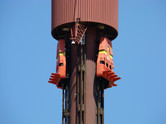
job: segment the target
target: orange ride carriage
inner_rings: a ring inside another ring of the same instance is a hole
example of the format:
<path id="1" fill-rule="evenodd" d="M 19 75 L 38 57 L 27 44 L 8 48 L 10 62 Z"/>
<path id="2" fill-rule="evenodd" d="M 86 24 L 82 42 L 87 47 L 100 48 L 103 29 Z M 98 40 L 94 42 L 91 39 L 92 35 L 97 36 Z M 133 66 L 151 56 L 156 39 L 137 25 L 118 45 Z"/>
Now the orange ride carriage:
<path id="1" fill-rule="evenodd" d="M 121 78 L 117 76 L 113 70 L 114 69 L 113 58 L 113 54 L 112 45 L 111 41 L 107 38 L 105 37 L 101 37 L 100 40 L 99 47 L 99 51 L 97 61 L 97 76 L 100 77 L 104 78 L 105 79 L 109 82 L 105 87 L 105 88 L 109 88 L 113 86 L 117 86 L 117 84 L 113 83 L 116 81 L 120 79 L 121 79 Z"/>

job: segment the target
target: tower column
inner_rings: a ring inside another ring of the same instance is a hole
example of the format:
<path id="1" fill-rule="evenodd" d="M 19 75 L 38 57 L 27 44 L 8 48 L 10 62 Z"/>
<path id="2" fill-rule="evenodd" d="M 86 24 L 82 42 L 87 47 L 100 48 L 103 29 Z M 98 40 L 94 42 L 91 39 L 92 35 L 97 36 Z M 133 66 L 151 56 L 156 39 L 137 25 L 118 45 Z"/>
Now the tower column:
<path id="1" fill-rule="evenodd" d="M 69 85 L 70 89 L 69 88 L 70 92 L 70 124 L 76 124 L 76 103 L 77 101 L 76 96 L 77 98 L 76 94 L 77 96 L 76 91 L 76 86 L 77 82 L 76 82 L 77 66 L 77 46 L 75 45 L 71 45 L 71 74 L 70 87 Z"/>
<path id="2" fill-rule="evenodd" d="M 86 35 L 86 56 L 85 67 L 86 65 L 85 72 L 85 104 L 85 124 L 97 124 L 97 120 L 96 111 L 97 107 L 96 102 L 97 95 L 96 94 L 96 85 L 95 81 L 96 69 L 96 34 L 95 29 L 91 28 L 87 30 Z"/>

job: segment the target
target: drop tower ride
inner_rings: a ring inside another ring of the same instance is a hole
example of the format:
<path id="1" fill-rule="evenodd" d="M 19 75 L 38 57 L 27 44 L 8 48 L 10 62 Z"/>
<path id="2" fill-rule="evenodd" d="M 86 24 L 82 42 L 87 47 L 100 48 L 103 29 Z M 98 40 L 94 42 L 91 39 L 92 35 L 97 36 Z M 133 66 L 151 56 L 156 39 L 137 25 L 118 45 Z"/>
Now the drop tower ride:
<path id="1" fill-rule="evenodd" d="M 52 73 L 50 78 L 48 82 L 54 84 L 60 89 L 62 89 L 62 124 L 104 124 L 104 90 L 111 87 L 116 86 L 115 81 L 120 79 L 113 70 L 114 69 L 113 58 L 112 41 L 117 37 L 118 33 L 118 0 L 52 0 L 52 36 L 58 41 L 57 50 L 57 54 L 56 73 Z"/>

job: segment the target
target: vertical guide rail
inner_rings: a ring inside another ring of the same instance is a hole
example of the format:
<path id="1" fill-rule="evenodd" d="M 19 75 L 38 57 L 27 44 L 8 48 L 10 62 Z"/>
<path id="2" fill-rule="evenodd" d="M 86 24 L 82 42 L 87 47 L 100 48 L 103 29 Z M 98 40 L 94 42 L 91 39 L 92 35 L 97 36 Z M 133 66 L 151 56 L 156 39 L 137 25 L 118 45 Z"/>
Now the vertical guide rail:
<path id="1" fill-rule="evenodd" d="M 81 44 L 80 48 L 81 46 L 81 53 L 80 66 L 80 124 L 83 124 L 82 115 L 83 117 L 83 109 L 82 111 L 83 107 L 83 82 L 84 84 L 83 75 L 83 48 Z"/>
<path id="2" fill-rule="evenodd" d="M 86 114 L 85 116 L 86 112 L 85 113 L 86 109 L 85 111 L 86 106 L 85 108 L 86 99 L 85 94 L 86 96 L 85 92 L 86 94 L 85 89 L 86 85 L 85 81 L 86 77 L 85 76 L 86 66 L 85 62 L 86 58 L 86 54 L 85 47 L 84 48 L 84 54 L 83 58 L 84 62 L 83 64 L 84 68 L 83 66 L 84 70 L 83 77 L 84 82 L 83 83 L 83 109 L 84 107 L 83 116 L 83 124 L 85 124 L 85 120 Z M 85 40 L 85 37 L 84 38 Z"/>
<path id="3" fill-rule="evenodd" d="M 101 111 L 102 115 L 101 114 L 102 118 L 101 116 L 102 120 L 102 124 L 104 124 L 104 81 L 102 79 L 101 86 L 101 109 L 102 113 Z"/>
<path id="4" fill-rule="evenodd" d="M 62 92 L 62 124 L 69 124 L 70 120 L 69 119 L 69 108 L 70 110 L 69 106 L 70 108 L 69 103 L 69 99 L 70 95 L 69 90 L 69 86 L 70 78 L 69 80 L 70 74 L 69 76 L 70 72 L 70 44 L 67 40 L 67 42 L 65 42 L 66 52 L 65 50 L 66 54 L 66 59 L 67 63 L 66 67 L 67 65 L 66 71 L 67 69 L 66 75 L 67 73 L 66 77 L 67 75 L 67 79 L 63 81 L 65 82 L 62 83 L 63 86 L 61 87 L 63 87 Z"/>
<path id="5" fill-rule="evenodd" d="M 100 121 L 100 116 L 99 111 L 100 113 L 99 109 L 100 111 L 100 100 L 99 102 L 100 89 L 99 82 L 97 85 L 97 124 L 101 124 L 99 123 Z"/>
<path id="6" fill-rule="evenodd" d="M 62 124 L 64 124 L 64 87 L 63 85 L 62 94 Z"/>
<path id="7" fill-rule="evenodd" d="M 69 123 L 68 122 L 68 90 L 66 85 L 65 94 L 65 124 Z"/>
<path id="8" fill-rule="evenodd" d="M 99 78 L 99 80 L 97 88 L 98 93 L 97 108 L 97 124 L 104 124 L 104 80 Z"/>
<path id="9" fill-rule="evenodd" d="M 80 107 L 81 105 L 80 114 L 81 112 L 80 116 L 81 124 L 85 124 L 85 103 L 84 105 L 85 101 L 85 94 L 84 96 L 85 90 L 85 50 L 84 45 L 81 45 L 81 71 L 80 69 L 81 75 L 80 74 L 81 79 L 80 84 L 81 82 L 80 87 L 80 91 L 81 89 L 80 94 L 81 99 L 80 102 Z"/>
<path id="10" fill-rule="evenodd" d="M 67 85 L 63 87 L 62 94 L 62 124 L 69 124 L 69 92 L 67 84 L 65 84 Z"/>
<path id="11" fill-rule="evenodd" d="M 81 45 L 81 43 L 78 47 L 78 57 L 77 55 L 78 59 L 77 72 L 77 124 L 85 124 L 85 104 L 84 106 L 85 102 L 85 56 L 84 45 Z"/>
<path id="12" fill-rule="evenodd" d="M 79 84 L 80 80 L 79 77 L 80 79 L 79 65 L 80 67 L 80 57 L 79 59 L 80 52 L 78 47 L 77 52 L 77 68 L 76 81 L 76 96 L 77 94 L 76 98 L 77 102 L 76 100 L 76 109 L 77 113 L 76 111 L 77 121 L 76 119 L 77 123 L 78 124 L 80 123 L 80 118 L 79 114 L 80 116 L 80 110 L 79 112 L 80 108 L 80 105 L 79 107 L 80 103 L 79 105 L 80 101 L 80 93 L 79 86 L 80 82 Z"/>

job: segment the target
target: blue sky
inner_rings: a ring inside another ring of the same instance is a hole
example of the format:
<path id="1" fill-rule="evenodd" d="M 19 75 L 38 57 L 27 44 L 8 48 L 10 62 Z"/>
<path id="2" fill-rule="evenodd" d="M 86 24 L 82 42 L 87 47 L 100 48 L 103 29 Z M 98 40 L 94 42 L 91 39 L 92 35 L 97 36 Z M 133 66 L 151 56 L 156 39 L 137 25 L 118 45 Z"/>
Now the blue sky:
<path id="1" fill-rule="evenodd" d="M 47 83 L 51 72 L 55 72 L 56 66 L 56 48 L 57 42 L 51 37 L 51 0 L 1 0 L 0 3 L 0 124 L 61 124 L 61 96 L 62 92 L 53 85 Z M 123 78 L 117 82 L 118 86 L 105 90 L 105 124 L 166 124 L 166 88 L 166 71 L 166 0 L 119 0 L 119 35 L 113 42 L 114 60 L 115 72 Z"/>

